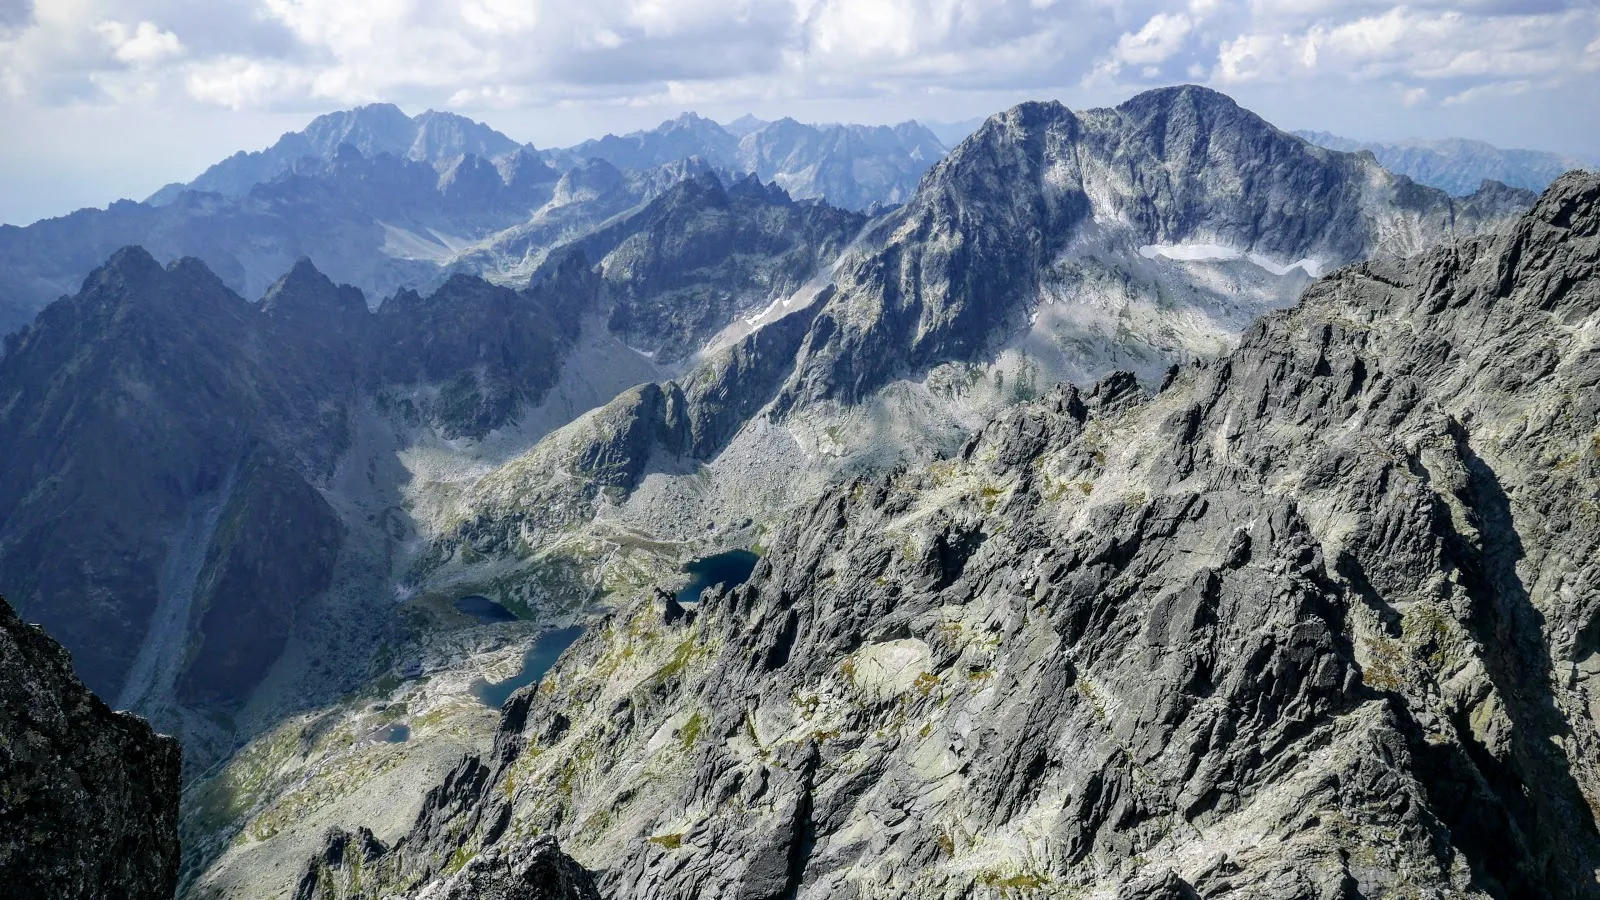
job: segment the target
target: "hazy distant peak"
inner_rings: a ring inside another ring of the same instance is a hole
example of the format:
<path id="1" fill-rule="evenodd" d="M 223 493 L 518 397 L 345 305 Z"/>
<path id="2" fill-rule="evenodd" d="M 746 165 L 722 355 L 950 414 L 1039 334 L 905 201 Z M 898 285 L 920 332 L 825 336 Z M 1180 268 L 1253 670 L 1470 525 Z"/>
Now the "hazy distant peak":
<path id="1" fill-rule="evenodd" d="M 185 190 L 211 191 L 226 196 L 245 196 L 257 184 L 266 183 L 291 170 L 305 157 L 326 160 L 351 159 L 345 146 L 370 159 L 384 154 L 443 167 L 468 154 L 494 161 L 517 151 L 523 145 L 482 123 L 453 113 L 429 110 L 413 118 L 393 104 L 377 103 L 321 115 L 312 120 L 303 131 L 287 133 L 269 148 L 258 152 L 238 153 L 213 166 L 187 185 L 168 185 L 148 200 L 157 206 L 169 203 Z"/>
<path id="2" fill-rule="evenodd" d="M 1421 183 L 1442 189 L 1455 196 L 1471 195 L 1487 180 L 1530 191 L 1541 191 L 1562 174 L 1573 169 L 1596 169 L 1595 163 L 1563 154 L 1521 149 L 1504 149 L 1479 140 L 1462 138 L 1412 139 L 1393 141 L 1360 141 L 1324 131 L 1303 131 L 1294 134 L 1314 144 L 1341 151 L 1370 153 L 1385 168 Z"/>
<path id="3" fill-rule="evenodd" d="M 748 113 L 727 123 L 722 123 L 723 129 L 738 138 L 742 138 L 771 124 Z"/>

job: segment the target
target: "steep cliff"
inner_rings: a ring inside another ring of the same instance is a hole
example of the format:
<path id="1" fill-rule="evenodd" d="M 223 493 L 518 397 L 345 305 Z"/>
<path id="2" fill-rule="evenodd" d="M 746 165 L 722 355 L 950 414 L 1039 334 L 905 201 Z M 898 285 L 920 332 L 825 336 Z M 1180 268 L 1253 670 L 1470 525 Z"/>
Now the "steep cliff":
<path id="1" fill-rule="evenodd" d="M 7 896 L 25 900 L 170 900 L 178 874 L 178 810 L 181 755 L 175 739 L 155 734 L 143 720 L 110 710 L 74 676 L 67 652 L 35 626 L 23 623 L 4 600 L 0 598 L 0 882 Z"/>
<path id="2" fill-rule="evenodd" d="M 781 533 L 749 582 L 686 612 L 667 596 L 640 604 L 592 629 L 542 682 L 508 702 L 493 753 L 465 761 L 437 791 L 399 853 L 369 871 L 364 896 L 418 896 L 476 856 L 549 833 L 615 897 L 978 897 L 1079 892 L 1108 897 L 1597 897 L 1596 717 L 1599 446 L 1600 178 L 1573 173 L 1557 181 L 1507 236 L 1457 242 L 1408 261 L 1379 260 L 1344 269 L 1313 286 L 1295 309 L 1263 318 L 1225 358 L 1174 370 L 1154 395 L 1120 373 L 1085 391 L 1065 386 L 994 421 L 949 460 L 845 485 L 819 499 Z"/>
<path id="3" fill-rule="evenodd" d="M 763 356 L 765 377 L 724 383 L 721 356 L 707 353 L 701 370 L 621 398 L 481 481 L 460 517 L 472 534 L 517 535 L 536 551 L 588 518 L 616 521 L 664 541 L 702 541 L 713 524 L 773 520 L 832 481 L 954 447 L 989 417 L 1064 380 L 1086 385 L 1119 368 L 1154 387 L 1169 366 L 1225 354 L 1258 316 L 1289 304 L 1323 271 L 1366 258 L 1397 259 L 1428 247 L 1502 229 L 1534 199 L 1528 192 L 1488 187 L 1473 197 L 1455 199 L 1386 172 L 1369 157 L 1321 149 L 1276 128 L 1217 92 L 1190 86 L 1146 92 L 1115 108 L 1076 113 L 1056 103 L 1027 103 L 994 117 L 929 171 L 909 204 L 874 220 L 825 276 L 743 321 L 784 351 Z M 632 428 L 641 418 L 702 417 L 691 395 L 680 413 L 637 403 L 689 383 L 714 384 L 720 438 L 689 451 L 674 428 Z M 629 474 L 604 493 L 575 461 L 606 458 L 610 470 Z M 679 300 L 686 295 L 652 288 L 661 278 L 640 278 L 657 298 Z M 439 549 L 451 552 L 461 536 L 445 532 Z M 674 314 L 691 317 L 707 305 L 697 301 Z M 686 181 L 674 195 L 700 192 Z M 619 313 L 644 305 L 627 299 Z"/>

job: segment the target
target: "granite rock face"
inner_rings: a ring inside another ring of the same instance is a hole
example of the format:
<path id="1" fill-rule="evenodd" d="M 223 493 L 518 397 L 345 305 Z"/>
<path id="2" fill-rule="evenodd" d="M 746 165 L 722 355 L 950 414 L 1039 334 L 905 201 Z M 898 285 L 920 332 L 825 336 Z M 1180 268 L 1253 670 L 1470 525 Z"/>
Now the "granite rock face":
<path id="1" fill-rule="evenodd" d="M 1391 175 L 1367 158 L 1324 150 L 1278 130 L 1221 93 L 1189 86 L 1148 91 L 1115 108 L 1074 113 L 1058 103 L 1028 103 L 994 117 L 930 171 L 912 203 L 875 223 L 867 241 L 877 248 L 845 262 L 837 276 L 839 292 L 818 317 L 817 331 L 785 392 L 784 405 L 860 401 L 892 378 L 916 374 L 938 364 L 980 356 L 1037 319 L 1060 281 L 1073 294 L 1079 270 L 1060 266 L 1085 245 L 1104 244 L 1155 255 L 1184 249 L 1234 253 L 1270 269 L 1303 267 L 1309 276 L 1372 256 L 1406 256 L 1439 242 L 1494 227 L 1531 202 L 1533 196 L 1492 194 L 1462 201 Z M 1162 335 L 1136 343 L 1178 342 Z"/>
<path id="2" fill-rule="evenodd" d="M 423 896 L 445 883 L 445 867 L 501 859 L 513 842 L 553 833 L 608 897 L 994 897 L 1073 892 L 1120 897 L 1597 897 L 1600 840 L 1595 821 L 1599 628 L 1594 558 L 1600 545 L 1596 322 L 1600 314 L 1600 178 L 1573 173 L 1558 180 L 1509 234 L 1456 242 L 1407 261 L 1377 260 L 1343 269 L 1314 285 L 1296 308 L 1265 317 L 1223 359 L 1176 369 L 1153 394 L 1124 372 L 1083 391 L 1066 385 L 993 421 L 950 459 L 844 485 L 815 501 L 776 538 L 749 583 L 708 597 L 688 616 L 645 600 L 591 629 L 538 686 L 511 698 L 491 754 L 465 760 L 435 792 L 403 847 L 358 896 Z"/>
<path id="3" fill-rule="evenodd" d="M 766 428 L 821 432 L 798 452 L 768 451 L 754 467 L 718 477 L 755 479 L 790 466 L 827 468 L 834 444 L 844 476 L 908 459 L 1059 381 L 1090 383 L 1114 369 L 1131 369 L 1148 388 L 1172 365 L 1220 355 L 1257 316 L 1290 303 L 1323 270 L 1367 258 L 1398 259 L 1426 247 L 1504 228 L 1534 195 L 1501 186 L 1461 200 L 1386 172 L 1368 157 L 1326 150 L 1278 130 L 1223 95 L 1196 86 L 1147 91 L 1116 108 L 1075 113 L 1055 103 L 1027 103 L 996 116 L 930 170 L 909 204 L 872 220 L 819 284 L 747 322 L 784 333 L 764 341 L 783 352 L 762 355 L 763 377 L 725 383 L 722 357 L 709 353 L 698 370 L 617 400 L 481 482 L 462 527 L 474 537 L 493 533 L 499 546 L 535 546 L 585 517 L 616 508 L 649 474 L 678 475 L 710 462 L 738 434 Z M 689 382 L 713 384 L 719 439 L 689 449 L 669 419 L 706 418 L 687 394 L 681 411 L 669 402 Z M 600 486 L 573 462 L 591 459 L 627 476 Z M 777 515 L 764 507 L 724 510 L 724 519 Z M 702 526 L 711 513 L 679 516 Z M 448 551 L 460 542 L 448 534 L 439 545 Z"/>
<path id="4" fill-rule="evenodd" d="M 24 624 L 4 600 L 0 599 L 0 802 L 0 880 L 7 896 L 25 900 L 170 900 L 178 877 L 178 809 L 181 754 L 176 740 L 155 734 L 143 720 L 110 710 L 74 676 L 67 652 L 35 626 Z"/>

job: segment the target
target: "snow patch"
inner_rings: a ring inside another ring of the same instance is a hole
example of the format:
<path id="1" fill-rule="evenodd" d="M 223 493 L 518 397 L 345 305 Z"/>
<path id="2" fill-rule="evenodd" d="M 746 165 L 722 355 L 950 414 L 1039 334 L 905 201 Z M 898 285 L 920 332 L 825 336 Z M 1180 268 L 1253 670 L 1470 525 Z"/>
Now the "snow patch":
<path id="1" fill-rule="evenodd" d="M 1275 275 L 1282 276 L 1287 275 L 1295 269 L 1300 269 L 1313 278 L 1321 277 L 1324 264 L 1313 258 L 1306 258 L 1287 264 L 1278 263 L 1259 253 L 1246 251 L 1224 245 L 1204 243 L 1187 243 L 1163 245 L 1143 245 L 1138 248 L 1139 255 L 1147 259 L 1163 258 L 1183 262 L 1245 260 Z"/>

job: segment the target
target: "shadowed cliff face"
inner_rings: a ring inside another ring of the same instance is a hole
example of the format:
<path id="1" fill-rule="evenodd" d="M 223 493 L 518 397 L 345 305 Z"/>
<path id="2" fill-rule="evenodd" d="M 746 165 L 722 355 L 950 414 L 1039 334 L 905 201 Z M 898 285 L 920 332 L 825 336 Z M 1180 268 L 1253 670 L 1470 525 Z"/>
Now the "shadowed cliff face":
<path id="1" fill-rule="evenodd" d="M 401 414 L 449 436 L 478 435 L 502 426 L 552 385 L 577 331 L 577 317 L 593 298 L 592 275 L 580 264 L 535 292 L 519 293 L 460 276 L 428 299 L 404 293 L 378 314 L 370 313 L 359 290 L 336 286 L 305 261 L 286 274 L 258 305 L 247 304 L 192 259 L 162 267 L 141 250 L 130 247 L 89 278 L 82 293 L 54 304 L 15 339 L 0 367 L 0 579 L 26 612 L 75 649 L 81 677 L 132 706 L 175 676 L 179 697 L 206 703 L 236 702 L 249 694 L 280 654 L 302 603 L 328 588 L 348 528 L 324 495 L 362 408 L 376 400 L 404 404 Z M 157 659 L 182 658 L 180 674 Z"/>
<path id="2" fill-rule="evenodd" d="M 154 696 L 222 707 L 243 701 L 270 671 L 297 627 L 304 604 L 330 591 L 352 539 L 380 562 L 351 576 L 340 591 L 366 599 L 392 596 L 390 562 L 410 534 L 398 501 L 394 455 L 411 441 L 442 441 L 470 447 L 510 428 L 546 400 L 572 362 L 582 374 L 597 363 L 571 359 L 580 345 L 632 356 L 602 324 L 619 323 L 620 336 L 675 357 L 687 356 L 744 313 L 765 307 L 805 284 L 860 228 L 862 216 L 797 202 L 750 179 L 729 189 L 707 175 L 676 182 L 661 198 L 542 263 L 530 286 L 517 290 L 458 273 L 428 295 L 404 289 L 371 311 L 360 290 L 328 280 L 308 259 L 294 264 L 255 305 L 244 301 L 195 259 L 163 266 L 138 247 L 120 251 L 72 296 L 49 306 L 33 325 L 8 340 L 0 375 L 0 585 L 74 650 L 84 680 L 133 709 Z M 754 409 L 742 395 L 675 425 L 699 453 L 726 439 Z M 749 340 L 763 349 L 760 378 L 773 382 L 797 335 L 778 330 Z M 585 410 L 563 394 L 539 419 L 559 425 Z M 344 154 L 330 167 L 372 165 Z"/>
<path id="3" fill-rule="evenodd" d="M 304 401 L 308 395 L 341 396 L 355 387 L 355 371 L 344 363 L 302 371 L 300 357 L 267 339 L 265 326 L 283 307 L 254 308 L 223 287 L 205 268 L 189 260 L 164 269 L 140 249 L 122 251 L 89 279 L 82 294 L 52 305 L 0 361 L 0 523 L 0 567 L 8 591 L 28 615 L 76 650 L 78 671 L 93 688 L 115 695 L 133 663 L 169 576 L 170 538 L 192 514 L 195 498 L 236 501 L 224 526 L 200 535 L 200 552 L 222 561 L 270 528 L 291 544 L 324 538 L 332 513 L 303 479 L 328 470 L 341 450 L 343 415 Z M 298 507 L 287 519 L 251 518 L 267 511 L 242 499 L 259 486 L 239 478 L 254 445 L 293 446 L 297 465 L 278 471 L 278 486 L 297 481 L 304 489 L 284 499 Z M 248 615 L 249 602 L 235 594 L 217 603 L 201 597 L 194 613 Z M 327 569 L 308 562 L 313 571 L 292 584 L 293 594 L 312 594 L 326 586 Z M 221 679 L 210 689 L 234 693 L 241 685 Z M 304 542 L 293 548 L 318 558 Z"/>
<path id="4" fill-rule="evenodd" d="M 666 364 L 682 363 L 731 322 L 791 297 L 839 257 L 867 221 L 866 217 L 826 205 L 797 203 L 776 185 L 764 185 L 752 176 L 726 187 L 710 173 L 684 179 L 639 213 L 569 244 L 561 254 L 577 252 L 600 263 L 610 329 L 629 344 Z"/>
<path id="5" fill-rule="evenodd" d="M 816 501 L 776 539 L 749 582 L 687 613 L 665 594 L 617 614 L 579 639 L 539 686 L 511 698 L 491 754 L 466 761 L 434 792 L 411 834 L 362 872 L 362 896 L 432 896 L 459 866 L 503 853 L 528 834 L 553 834 L 612 897 L 1002 897 L 1029 890 L 1097 892 L 1121 898 L 1430 896 L 1594 898 L 1600 846 L 1591 797 L 1600 796 L 1595 562 L 1600 544 L 1596 321 L 1600 314 L 1600 179 L 1573 173 L 1558 180 L 1508 234 L 1344 269 L 1315 285 L 1295 309 L 1263 318 L 1227 357 L 1177 371 L 1152 395 L 1123 373 L 1084 391 L 1065 386 L 990 423 L 950 460 L 845 485 Z M 312 880 L 349 887 L 348 865 Z"/>
<path id="6" fill-rule="evenodd" d="M 10 897 L 70 900 L 170 900 L 176 887 L 179 857 L 177 830 L 181 756 L 176 740 L 155 734 L 140 718 L 110 710 L 75 678 L 67 652 L 35 627 L 23 623 L 4 600 L 0 598 L 0 882 Z"/>

